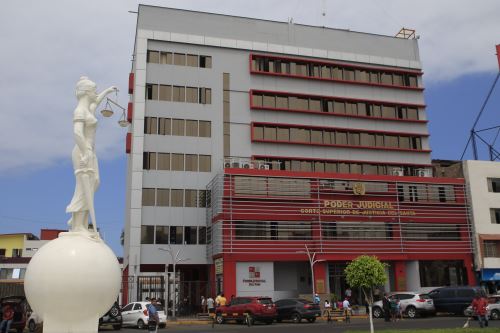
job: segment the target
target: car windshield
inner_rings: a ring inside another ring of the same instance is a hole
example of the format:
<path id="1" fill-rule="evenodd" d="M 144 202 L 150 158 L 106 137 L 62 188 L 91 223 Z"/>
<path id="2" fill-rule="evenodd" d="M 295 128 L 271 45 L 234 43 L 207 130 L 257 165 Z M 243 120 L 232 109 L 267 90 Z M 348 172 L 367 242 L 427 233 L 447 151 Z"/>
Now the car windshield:
<path id="1" fill-rule="evenodd" d="M 263 299 L 259 299 L 259 303 L 267 305 L 272 305 L 272 300 L 269 298 L 261 298 Z"/>

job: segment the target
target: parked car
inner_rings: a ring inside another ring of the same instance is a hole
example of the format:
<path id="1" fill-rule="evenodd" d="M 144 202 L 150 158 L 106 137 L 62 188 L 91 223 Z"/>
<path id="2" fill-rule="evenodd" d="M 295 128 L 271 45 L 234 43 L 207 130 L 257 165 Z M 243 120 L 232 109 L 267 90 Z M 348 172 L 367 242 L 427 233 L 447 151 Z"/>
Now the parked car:
<path id="1" fill-rule="evenodd" d="M 485 295 L 484 291 L 479 287 L 469 287 L 444 287 L 435 289 L 428 293 L 433 300 L 437 312 L 453 313 L 459 315 L 467 315 L 466 309 L 472 302 L 476 294 Z"/>
<path id="2" fill-rule="evenodd" d="M 120 308 L 117 302 L 115 302 L 109 311 L 99 319 L 99 328 L 112 326 L 111 327 L 115 330 L 120 330 L 122 327 L 122 317 Z"/>
<path id="3" fill-rule="evenodd" d="M 256 320 L 268 324 L 272 324 L 276 316 L 276 308 L 272 301 L 272 299 L 268 297 L 234 297 L 227 305 L 216 308 L 216 323 L 221 324 L 228 320 L 235 320 L 239 323 L 244 323 L 247 319 L 252 325 Z"/>
<path id="4" fill-rule="evenodd" d="M 119 306 L 117 302 L 115 302 L 109 311 L 99 319 L 99 328 L 107 327 L 111 326 L 115 330 L 120 330 L 122 326 L 122 320 L 121 311 Z M 38 326 L 43 324 L 42 318 L 35 312 L 31 312 L 27 320 L 27 325 L 30 332 L 35 332 Z"/>
<path id="5" fill-rule="evenodd" d="M 496 320 L 500 319 L 500 295 L 493 295 L 488 297 L 488 302 L 489 304 L 487 308 L 487 314 L 490 320 Z M 466 316 L 470 317 L 474 316 L 473 310 L 471 305 L 470 304 L 464 312 Z"/>
<path id="6" fill-rule="evenodd" d="M 28 318 L 27 323 L 28 328 L 31 333 L 35 332 L 38 326 L 42 324 L 42 320 L 35 312 L 31 312 L 31 313 Z"/>
<path id="7" fill-rule="evenodd" d="M 2 318 L 3 314 L 2 310 L 5 305 L 10 305 L 14 310 L 14 314 L 13 321 L 11 325 L 11 330 L 15 330 L 19 333 L 23 332 L 26 325 L 27 319 L 27 313 L 28 305 L 25 296 L 9 296 L 0 299 L 0 318 Z"/>
<path id="8" fill-rule="evenodd" d="M 121 309 L 122 323 L 123 326 L 135 326 L 140 329 L 145 328 L 149 321 L 149 312 L 147 309 L 147 305 L 151 303 L 147 302 L 133 302 L 128 304 Z M 159 321 L 159 327 L 166 327 L 167 318 L 166 314 L 162 305 L 156 304 L 155 306 L 158 311 Z"/>
<path id="9" fill-rule="evenodd" d="M 389 295 L 390 300 L 396 297 L 400 300 L 401 311 L 409 318 L 414 318 L 418 315 L 432 315 L 436 313 L 436 311 L 433 300 L 427 294 L 411 292 L 397 292 Z M 378 301 L 373 303 L 372 310 L 372 314 L 375 318 L 379 318 L 384 317 L 382 301 Z"/>
<path id="10" fill-rule="evenodd" d="M 312 323 L 316 321 L 316 318 L 321 316 L 321 310 L 319 304 L 314 304 L 313 302 L 303 299 L 299 299 L 293 298 L 291 299 L 282 299 L 275 302 L 276 309 L 277 313 L 276 318 L 277 322 L 281 322 L 283 320 L 291 320 L 295 323 L 299 323 L 302 319 L 306 319 L 308 322 Z"/>

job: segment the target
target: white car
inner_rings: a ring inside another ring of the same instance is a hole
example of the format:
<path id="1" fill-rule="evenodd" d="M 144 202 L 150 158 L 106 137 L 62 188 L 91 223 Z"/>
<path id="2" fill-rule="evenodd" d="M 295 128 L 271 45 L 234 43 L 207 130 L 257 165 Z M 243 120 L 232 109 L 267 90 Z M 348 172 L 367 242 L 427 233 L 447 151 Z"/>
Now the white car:
<path id="1" fill-rule="evenodd" d="M 37 326 L 41 324 L 42 322 L 41 318 L 34 312 L 31 312 L 31 313 L 27 321 L 27 326 L 29 330 L 29 332 L 34 333 L 37 327 Z"/>
<path id="2" fill-rule="evenodd" d="M 500 295 L 493 295 L 488 297 L 488 301 L 489 305 L 487 307 L 487 314 L 490 320 L 499 320 L 500 318 Z M 473 317 L 474 315 L 472 308 L 472 306 L 468 306 L 464 311 L 464 315 L 469 317 Z"/>
<path id="3" fill-rule="evenodd" d="M 149 312 L 146 307 L 151 303 L 147 302 L 133 302 L 128 304 L 122 308 L 122 316 L 123 326 L 134 326 L 140 329 L 147 327 L 149 320 Z M 167 322 L 167 317 L 165 312 L 163 308 L 160 304 L 155 304 L 158 311 L 159 321 L 158 325 L 161 327 L 165 327 Z"/>
<path id="4" fill-rule="evenodd" d="M 396 297 L 400 300 L 401 310 L 406 316 L 410 318 L 414 318 L 418 315 L 424 315 L 428 314 L 432 315 L 436 313 L 435 307 L 432 299 L 426 294 L 411 292 L 395 292 L 397 293 L 392 293 L 389 297 L 390 300 Z M 383 305 L 383 301 L 378 301 L 373 303 L 372 310 L 372 315 L 376 318 L 380 318 L 384 317 Z"/>

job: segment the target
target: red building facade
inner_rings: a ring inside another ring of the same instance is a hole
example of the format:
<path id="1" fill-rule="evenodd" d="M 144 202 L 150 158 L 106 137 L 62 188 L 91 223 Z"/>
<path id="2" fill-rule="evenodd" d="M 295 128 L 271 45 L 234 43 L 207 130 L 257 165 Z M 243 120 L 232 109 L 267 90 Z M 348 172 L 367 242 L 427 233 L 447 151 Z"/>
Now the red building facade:
<path id="1" fill-rule="evenodd" d="M 211 280 L 216 281 L 216 289 L 228 295 L 252 294 L 252 288 L 256 294 L 265 293 L 275 297 L 306 293 L 314 282 L 315 290 L 320 294 L 333 293 L 342 295 L 347 286 L 343 277 L 343 269 L 349 261 L 363 254 L 375 255 L 388 265 L 389 282 L 384 289 L 403 291 L 450 284 L 466 285 L 475 283 L 472 264 L 472 248 L 464 179 L 419 177 L 360 175 L 226 168 L 223 174 L 216 177 L 210 186 L 212 193 L 212 205 L 209 217 L 212 227 L 212 240 L 208 250 L 214 261 Z M 291 275 L 298 273 L 296 289 L 292 285 L 280 286 L 280 274 Z M 311 281 L 306 246 L 319 262 L 314 265 L 314 281 Z M 260 265 L 268 265 L 267 275 L 252 273 Z"/>

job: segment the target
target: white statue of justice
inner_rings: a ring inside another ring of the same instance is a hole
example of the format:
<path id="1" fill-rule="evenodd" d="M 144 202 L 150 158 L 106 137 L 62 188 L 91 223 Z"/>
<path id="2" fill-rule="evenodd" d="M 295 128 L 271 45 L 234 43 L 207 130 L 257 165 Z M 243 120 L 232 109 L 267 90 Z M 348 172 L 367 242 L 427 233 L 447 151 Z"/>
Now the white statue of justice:
<path id="1" fill-rule="evenodd" d="M 109 93 L 117 91 L 117 87 L 111 87 L 98 94 L 96 84 L 86 77 L 81 77 L 76 86 L 76 96 L 79 102 L 73 114 L 73 135 L 76 143 L 72 153 L 72 159 L 76 182 L 74 195 L 66 210 L 73 215 L 68 222 L 71 231 L 61 233 L 58 238 L 46 244 L 38 250 L 31 260 L 25 275 L 25 290 L 28 301 L 36 313 L 43 319 L 45 332 L 54 333 L 97 333 L 99 317 L 106 313 L 118 297 L 121 281 L 121 270 L 115 254 L 99 237 L 94 210 L 94 194 L 100 182 L 97 158 L 95 152 L 95 136 L 97 124 L 95 110 Z M 92 226 L 89 230 L 89 216 Z"/>

